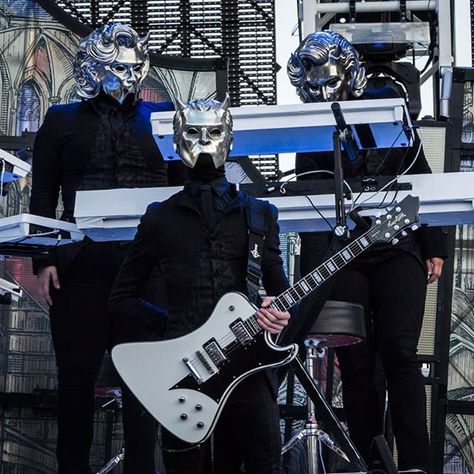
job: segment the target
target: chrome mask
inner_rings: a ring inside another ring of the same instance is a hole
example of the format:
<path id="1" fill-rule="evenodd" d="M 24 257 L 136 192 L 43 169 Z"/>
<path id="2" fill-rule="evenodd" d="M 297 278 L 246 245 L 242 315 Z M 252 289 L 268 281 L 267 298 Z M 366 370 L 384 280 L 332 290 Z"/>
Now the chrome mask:
<path id="1" fill-rule="evenodd" d="M 175 148 L 181 159 L 189 168 L 194 168 L 201 154 L 210 156 L 216 169 L 223 166 L 232 148 L 233 139 L 232 128 L 232 119 L 229 109 L 229 100 L 227 96 L 223 103 L 211 99 L 203 100 L 196 100 L 184 105 L 178 100 L 178 108 L 175 114 L 173 123 L 174 133 L 173 137 Z"/>
<path id="2" fill-rule="evenodd" d="M 89 99 L 96 97 L 101 90 L 121 104 L 128 95 L 132 95 L 137 99 L 141 85 L 149 69 L 149 62 L 147 37 L 142 38 L 128 25 L 117 23 L 112 23 L 95 30 L 88 36 L 81 41 L 74 63 L 74 73 L 78 95 L 84 98 Z"/>
<path id="3" fill-rule="evenodd" d="M 364 68 L 360 65 L 358 52 L 346 39 L 337 33 L 330 31 L 314 33 L 307 36 L 289 60 L 287 70 L 291 83 L 297 88 L 297 92 L 303 102 L 313 102 L 347 100 L 350 96 L 359 97 L 363 94 L 367 81 Z"/>
<path id="4" fill-rule="evenodd" d="M 139 92 L 141 83 L 145 77 L 148 67 L 145 62 L 141 57 L 139 49 L 135 48 L 132 49 L 120 46 L 118 55 L 113 63 L 104 67 L 105 73 L 101 82 L 102 88 L 106 94 L 118 101 L 121 105 L 127 96 L 131 94 L 137 97 Z"/>

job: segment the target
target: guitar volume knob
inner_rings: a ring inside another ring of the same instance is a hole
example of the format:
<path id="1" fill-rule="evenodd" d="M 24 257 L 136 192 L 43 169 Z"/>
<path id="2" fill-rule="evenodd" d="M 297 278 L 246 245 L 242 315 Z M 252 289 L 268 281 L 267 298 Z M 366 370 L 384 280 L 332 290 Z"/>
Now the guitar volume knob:
<path id="1" fill-rule="evenodd" d="M 196 404 L 195 409 L 198 411 L 202 410 L 202 408 L 203 408 L 201 404 Z"/>
<path id="2" fill-rule="evenodd" d="M 182 413 L 180 416 L 180 419 L 184 421 L 185 420 L 189 417 L 188 416 L 186 413 Z"/>
<path id="3" fill-rule="evenodd" d="M 186 399 L 184 396 L 180 396 L 178 399 L 178 402 L 181 403 L 185 403 Z"/>
<path id="4" fill-rule="evenodd" d="M 196 423 L 197 428 L 198 428 L 202 429 L 204 426 L 204 422 L 200 421 Z"/>

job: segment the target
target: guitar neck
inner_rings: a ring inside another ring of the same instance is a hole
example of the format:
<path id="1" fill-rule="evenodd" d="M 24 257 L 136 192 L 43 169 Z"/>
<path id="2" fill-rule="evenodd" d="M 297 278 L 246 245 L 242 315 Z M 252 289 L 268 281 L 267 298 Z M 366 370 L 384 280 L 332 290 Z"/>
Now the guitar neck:
<path id="1" fill-rule="evenodd" d="M 311 272 L 273 300 L 270 307 L 281 311 L 287 311 L 297 304 L 305 297 L 320 286 L 338 271 L 367 249 L 373 242 L 371 238 L 372 229 L 369 229 L 367 232 L 343 248 L 330 258 L 317 267 Z M 254 335 L 261 331 L 260 327 L 257 323 L 257 317 L 255 313 L 247 321 L 247 329 Z"/>
<path id="2" fill-rule="evenodd" d="M 332 276 L 359 255 L 371 245 L 370 235 L 370 230 L 360 237 L 353 241 L 320 265 L 281 294 L 273 301 L 271 306 L 281 311 L 286 311 L 296 305 L 305 297 L 320 286 Z"/>

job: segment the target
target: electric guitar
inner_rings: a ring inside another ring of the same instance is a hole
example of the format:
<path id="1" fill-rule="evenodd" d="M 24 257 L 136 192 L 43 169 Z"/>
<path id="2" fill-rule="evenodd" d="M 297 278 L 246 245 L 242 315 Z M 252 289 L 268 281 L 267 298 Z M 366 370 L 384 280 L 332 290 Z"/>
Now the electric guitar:
<path id="1" fill-rule="evenodd" d="M 207 322 L 193 332 L 179 338 L 156 342 L 130 343 L 117 345 L 112 352 L 112 359 L 121 377 L 144 406 L 165 428 L 179 438 L 189 443 L 201 443 L 209 437 L 216 424 L 225 404 L 234 388 L 249 375 L 266 368 L 274 368 L 287 364 L 296 357 L 299 347 L 295 344 L 284 347 L 278 346 L 272 339 L 271 335 L 258 325 L 256 313 L 258 309 L 242 293 L 231 292 L 226 294 L 219 300 Z M 376 242 L 389 242 L 395 240 L 395 236 L 409 226 L 417 228 L 419 201 L 417 197 L 408 196 L 393 209 L 377 219 L 368 230 L 273 300 L 271 307 L 285 312 Z"/>

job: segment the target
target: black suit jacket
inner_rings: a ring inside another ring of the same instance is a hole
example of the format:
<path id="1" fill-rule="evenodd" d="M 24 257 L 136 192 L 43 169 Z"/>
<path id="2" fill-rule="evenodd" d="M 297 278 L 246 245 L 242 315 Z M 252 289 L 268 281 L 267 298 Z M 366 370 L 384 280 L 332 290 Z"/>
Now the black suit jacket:
<path id="1" fill-rule="evenodd" d="M 30 203 L 30 213 L 55 219 L 60 191 L 64 208 L 61 219 L 73 222 L 73 216 L 76 191 L 80 184 L 88 162 L 91 158 L 100 123 L 100 118 L 94 107 L 94 102 L 107 101 L 102 95 L 89 101 L 53 106 L 48 111 L 36 137 L 33 154 L 33 180 Z M 139 101 L 133 105 L 128 105 L 124 115 L 128 128 L 149 168 L 156 177 L 156 186 L 167 185 L 166 165 L 152 136 L 150 118 L 151 112 L 173 109 L 170 103 L 158 104 Z M 45 256 L 33 259 L 33 263 L 35 274 L 42 266 L 55 264 L 63 274 L 81 251 L 82 244 L 74 244 L 59 247 Z"/>

